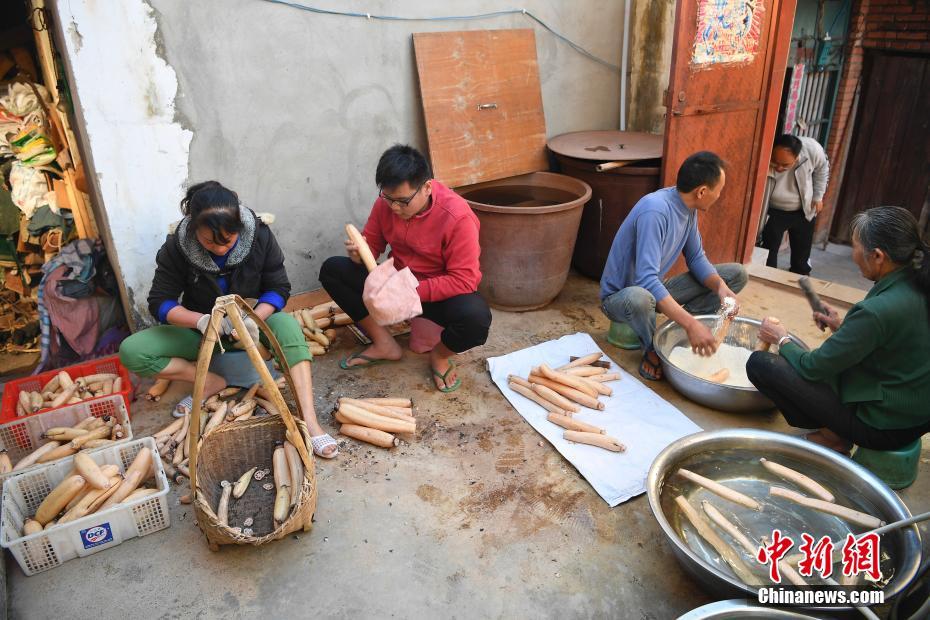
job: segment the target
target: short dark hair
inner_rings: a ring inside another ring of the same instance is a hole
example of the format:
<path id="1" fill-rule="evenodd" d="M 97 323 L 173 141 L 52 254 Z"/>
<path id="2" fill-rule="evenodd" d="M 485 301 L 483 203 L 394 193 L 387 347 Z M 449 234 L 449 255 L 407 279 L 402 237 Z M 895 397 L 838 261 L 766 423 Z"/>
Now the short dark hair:
<path id="1" fill-rule="evenodd" d="M 375 180 L 379 188 L 389 188 L 398 186 L 405 182 L 414 187 L 423 184 L 432 177 L 429 164 L 424 156 L 414 147 L 407 145 L 396 144 L 384 152 L 378 162 Z"/>
<path id="2" fill-rule="evenodd" d="M 777 136 L 776 137 L 772 148 L 784 148 L 790 150 L 796 157 L 800 154 L 802 147 L 802 142 L 798 137 L 791 134 L 782 133 Z"/>
<path id="3" fill-rule="evenodd" d="M 231 234 L 239 233 L 244 227 L 240 217 L 238 194 L 215 181 L 206 181 L 190 186 L 180 204 L 182 214 L 190 217 L 187 227 L 188 234 L 194 235 L 199 228 L 206 227 L 211 231 L 214 243 L 224 244 L 228 241 Z"/>
<path id="4" fill-rule="evenodd" d="M 677 190 L 683 193 L 688 193 L 701 186 L 715 187 L 720 180 L 722 171 L 725 166 L 724 161 L 715 153 L 708 151 L 700 151 L 689 156 L 681 165 L 678 171 L 676 182 Z"/>

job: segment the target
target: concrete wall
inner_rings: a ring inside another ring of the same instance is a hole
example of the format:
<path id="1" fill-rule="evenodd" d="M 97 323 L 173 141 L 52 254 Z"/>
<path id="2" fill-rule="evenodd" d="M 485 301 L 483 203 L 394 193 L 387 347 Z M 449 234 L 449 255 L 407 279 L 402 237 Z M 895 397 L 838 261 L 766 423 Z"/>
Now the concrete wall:
<path id="1" fill-rule="evenodd" d="M 674 0 L 639 0 L 633 3 L 631 16 L 630 83 L 630 96 L 628 126 L 630 130 L 664 134 L 666 109 L 664 95 L 669 82 L 676 4 Z"/>
<path id="2" fill-rule="evenodd" d="M 188 151 L 192 133 L 176 121 L 175 101 L 177 80 L 174 70 L 157 54 L 156 25 L 150 6 L 138 0 L 104 3 L 80 0 L 63 0 L 49 4 L 60 28 L 58 33 L 59 51 L 66 59 L 81 137 L 88 163 L 95 174 L 89 178 L 94 186 L 92 193 L 100 206 L 96 211 L 104 235 L 109 237 L 107 245 L 115 266 L 121 274 L 133 314 L 145 307 L 145 299 L 152 276 L 155 253 L 163 241 L 169 223 L 178 219 L 177 201 L 188 176 Z"/>
<path id="3" fill-rule="evenodd" d="M 317 287 L 318 267 L 327 256 L 341 251 L 345 221 L 363 222 L 375 196 L 374 167 L 381 152 L 396 141 L 427 148 L 411 39 L 411 32 L 534 27 L 532 21 L 521 15 L 471 21 L 388 22 L 314 14 L 259 0 L 199 0 L 195 2 L 122 0 L 114 5 L 86 0 L 69 0 L 56 7 L 65 30 L 74 32 L 69 48 L 81 114 L 86 122 L 97 176 L 120 264 L 136 310 L 142 312 L 155 254 L 169 222 L 179 219 L 177 204 L 185 184 L 215 178 L 236 190 L 246 205 L 278 215 L 273 227 L 287 255 L 287 266 L 295 292 Z M 536 25 L 538 53 L 548 134 L 619 126 L 619 74 L 579 54 Z M 619 66 L 623 3 L 600 0 L 555 1 L 529 0 L 522 6 L 601 57 Z M 421 17 L 500 11 L 501 3 L 489 0 L 413 1 L 316 1 L 316 7 Z"/>

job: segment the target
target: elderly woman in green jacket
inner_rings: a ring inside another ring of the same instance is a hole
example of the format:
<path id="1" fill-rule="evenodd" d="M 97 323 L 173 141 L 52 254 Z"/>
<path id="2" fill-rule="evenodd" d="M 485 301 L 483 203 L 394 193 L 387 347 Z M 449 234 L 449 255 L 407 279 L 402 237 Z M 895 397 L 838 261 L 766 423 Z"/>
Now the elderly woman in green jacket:
<path id="1" fill-rule="evenodd" d="M 788 340 L 786 328 L 770 318 L 764 319 L 759 336 L 762 341 L 780 346 L 778 353 L 753 352 L 746 366 L 750 381 L 776 404 L 792 427 L 819 429 L 807 435 L 809 440 L 847 454 L 853 444 L 876 450 L 892 450 L 907 445 L 930 430 L 930 250 L 923 244 L 915 218 L 903 207 L 874 207 L 857 215 L 852 224 L 853 258 L 865 277 L 875 282 L 864 300 L 853 306 L 843 320 L 827 305 L 825 314 L 814 312 L 814 321 L 823 329 L 828 326 L 833 333 L 818 349 L 808 352 Z"/>

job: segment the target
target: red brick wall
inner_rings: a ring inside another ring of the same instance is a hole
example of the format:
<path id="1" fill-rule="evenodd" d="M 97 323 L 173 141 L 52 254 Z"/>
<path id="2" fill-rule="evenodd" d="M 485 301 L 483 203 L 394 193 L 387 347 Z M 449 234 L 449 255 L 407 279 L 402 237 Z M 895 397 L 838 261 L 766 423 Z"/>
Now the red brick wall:
<path id="1" fill-rule="evenodd" d="M 862 67 L 865 50 L 870 49 L 917 53 L 930 53 L 930 0 L 860 0 L 854 3 L 849 29 L 845 61 L 834 112 L 834 118 L 827 146 L 827 153 L 831 163 L 831 176 L 824 202 L 825 210 L 819 219 L 814 241 L 821 242 L 828 236 L 835 206 L 839 196 L 849 142 L 854 130 L 854 106 L 861 87 Z"/>

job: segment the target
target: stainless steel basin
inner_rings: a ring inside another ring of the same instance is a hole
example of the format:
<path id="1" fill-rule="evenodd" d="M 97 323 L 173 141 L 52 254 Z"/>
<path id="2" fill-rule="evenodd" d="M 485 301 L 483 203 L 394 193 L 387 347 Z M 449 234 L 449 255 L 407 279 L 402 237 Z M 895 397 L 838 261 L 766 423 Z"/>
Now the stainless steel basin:
<path id="1" fill-rule="evenodd" d="M 686 372 L 670 362 L 671 351 L 678 346 L 690 346 L 686 332 L 680 325 L 672 321 L 668 321 L 655 332 L 654 347 L 662 363 L 663 373 L 671 385 L 679 392 L 691 400 L 714 409 L 730 412 L 749 412 L 771 410 L 775 405 L 754 387 L 741 387 L 716 383 Z M 754 350 L 759 345 L 758 332 L 762 321 L 737 316 L 733 321 L 725 343 Z M 717 315 L 702 315 L 694 317 L 711 328 L 717 319 Z M 796 336 L 789 334 L 793 342 L 807 350 L 808 346 Z M 772 346 L 772 352 L 777 352 L 777 346 Z"/>
<path id="2" fill-rule="evenodd" d="M 749 619 L 770 620 L 821 620 L 827 616 L 812 615 L 796 610 L 771 607 L 764 607 L 748 602 L 745 598 L 713 602 L 695 609 L 679 617 L 678 620 L 744 620 Z"/>
<path id="3" fill-rule="evenodd" d="M 848 533 L 862 534 L 863 529 L 835 517 L 768 496 L 769 485 L 796 488 L 762 467 L 758 458 L 764 457 L 806 474 L 834 492 L 837 503 L 874 515 L 889 523 L 910 517 L 909 510 L 895 493 L 876 476 L 855 462 L 832 451 L 797 437 L 753 429 L 729 429 L 697 433 L 678 440 L 661 452 L 650 467 L 646 483 L 649 505 L 673 551 L 685 570 L 712 593 L 724 597 L 755 597 L 757 590 L 737 579 L 731 570 L 681 514 L 674 498 L 682 494 L 700 511 L 701 501 L 706 499 L 730 518 L 756 543 L 777 528 L 797 542 L 788 554 L 796 554 L 803 532 L 816 537 L 827 535 L 834 541 L 844 541 Z M 884 587 L 886 602 L 902 591 L 916 575 L 921 557 L 921 543 L 918 528 L 913 525 L 889 533 L 881 538 L 882 574 L 890 577 Z M 674 474 L 683 467 L 722 483 L 763 503 L 763 511 L 757 512 L 729 502 Z M 835 558 L 840 558 L 841 542 L 837 546 Z"/>

